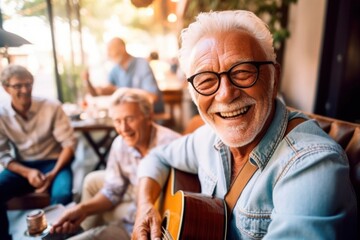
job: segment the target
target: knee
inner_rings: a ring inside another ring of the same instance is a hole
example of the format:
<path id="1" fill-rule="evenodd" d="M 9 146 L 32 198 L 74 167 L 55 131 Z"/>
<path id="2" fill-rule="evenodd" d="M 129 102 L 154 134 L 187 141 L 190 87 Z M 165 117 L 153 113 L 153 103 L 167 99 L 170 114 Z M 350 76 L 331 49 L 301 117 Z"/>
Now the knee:
<path id="1" fill-rule="evenodd" d="M 89 174 L 86 175 L 86 176 L 83 183 L 83 193 L 85 192 L 91 195 L 94 195 L 102 188 L 104 180 L 105 172 L 106 171 L 101 170 L 99 171 L 90 172 Z"/>
<path id="2" fill-rule="evenodd" d="M 59 195 L 59 194 L 51 196 L 51 202 L 50 202 L 52 205 L 57 204 L 61 204 L 65 205 L 73 201 L 72 193 L 70 192 L 71 193 L 67 193 Z"/>
<path id="3" fill-rule="evenodd" d="M 51 204 L 56 204 L 60 203 L 62 204 L 66 204 L 70 203 L 73 199 L 72 186 L 72 182 L 70 179 L 66 178 L 66 181 L 64 178 L 63 181 L 59 181 L 59 179 L 52 184 L 51 191 Z"/>
<path id="4" fill-rule="evenodd" d="M 91 172 L 87 174 L 84 179 L 83 186 L 85 188 L 89 188 L 95 180 L 96 178 L 96 172 Z"/>

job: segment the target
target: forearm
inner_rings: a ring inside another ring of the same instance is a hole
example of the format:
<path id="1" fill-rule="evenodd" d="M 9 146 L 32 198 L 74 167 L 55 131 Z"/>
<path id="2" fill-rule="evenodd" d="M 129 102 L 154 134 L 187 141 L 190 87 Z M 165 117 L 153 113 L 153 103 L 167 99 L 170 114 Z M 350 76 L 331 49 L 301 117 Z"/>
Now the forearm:
<path id="1" fill-rule="evenodd" d="M 99 95 L 94 87 L 89 80 L 87 81 L 86 82 L 87 89 L 91 96 L 97 96 Z"/>
<path id="2" fill-rule="evenodd" d="M 138 191 L 138 206 L 140 206 L 145 203 L 149 203 L 154 204 L 158 197 L 161 191 L 161 187 L 158 182 L 157 182 L 153 179 L 148 177 L 144 177 L 140 179 Z"/>
<path id="3" fill-rule="evenodd" d="M 23 165 L 17 161 L 13 160 L 14 161 L 10 161 L 7 166 L 7 169 L 13 172 L 18 174 L 27 179 L 31 168 L 27 167 Z"/>
<path id="4" fill-rule="evenodd" d="M 89 200 L 80 203 L 66 210 L 60 218 L 54 223 L 52 229 L 49 231 L 52 233 L 56 232 L 59 233 L 69 233 L 77 231 L 82 221 L 87 217 L 94 214 L 100 213 L 104 211 L 112 208 L 112 204 L 105 196 L 99 193 Z"/>
<path id="5" fill-rule="evenodd" d="M 52 171 L 52 172 L 57 173 L 64 167 L 70 163 L 71 162 L 74 155 L 74 152 L 72 147 L 65 147 L 61 152 L 58 158 L 55 166 Z"/>
<path id="6" fill-rule="evenodd" d="M 87 70 L 82 73 L 82 75 L 83 81 L 86 86 L 86 87 L 88 91 L 92 96 L 96 96 L 98 95 L 96 90 L 93 86 L 90 80 L 89 74 L 88 70 Z"/>
<path id="7" fill-rule="evenodd" d="M 161 235 L 161 217 L 158 210 L 157 211 L 154 204 L 160 193 L 161 187 L 156 181 L 151 178 L 144 177 L 139 180 L 138 203 L 137 210 L 136 219 L 133 230 L 132 239 L 160 239 Z"/>
<path id="8" fill-rule="evenodd" d="M 113 208 L 114 206 L 110 200 L 100 192 L 98 192 L 95 196 L 87 201 L 79 203 L 80 206 L 83 212 L 84 211 L 85 212 L 87 216 L 104 212 Z"/>

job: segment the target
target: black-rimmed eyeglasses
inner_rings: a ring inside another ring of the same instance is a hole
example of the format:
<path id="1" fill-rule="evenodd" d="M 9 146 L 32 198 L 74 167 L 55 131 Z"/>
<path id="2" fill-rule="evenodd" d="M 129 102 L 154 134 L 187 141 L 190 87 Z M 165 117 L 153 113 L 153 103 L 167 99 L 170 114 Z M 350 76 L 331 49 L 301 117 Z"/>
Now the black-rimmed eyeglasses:
<path id="1" fill-rule="evenodd" d="M 33 83 L 21 83 L 17 84 L 12 84 L 14 85 L 8 84 L 5 86 L 13 88 L 16 90 L 20 90 L 24 87 L 28 89 L 31 89 L 33 85 Z"/>
<path id="2" fill-rule="evenodd" d="M 221 72 L 219 73 L 211 71 L 206 71 L 198 73 L 188 78 L 187 81 L 191 83 L 195 90 L 201 95 L 208 96 L 213 94 L 219 89 L 221 77 L 222 74 L 225 74 L 233 85 L 239 88 L 248 88 L 254 85 L 258 79 L 259 75 L 259 69 L 261 65 L 270 64 L 274 65 L 275 63 L 271 61 L 248 61 L 234 64 L 228 71 Z"/>

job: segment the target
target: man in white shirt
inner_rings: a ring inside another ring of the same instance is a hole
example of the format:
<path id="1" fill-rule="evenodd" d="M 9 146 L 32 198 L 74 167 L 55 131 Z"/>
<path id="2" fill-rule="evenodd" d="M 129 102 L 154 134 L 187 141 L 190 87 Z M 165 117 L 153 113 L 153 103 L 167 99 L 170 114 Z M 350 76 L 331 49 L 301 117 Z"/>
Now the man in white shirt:
<path id="1" fill-rule="evenodd" d="M 34 77 L 25 67 L 18 65 L 9 65 L 2 72 L 0 77 L 3 88 L 10 96 L 11 102 L 2 103 L 0 106 L 0 164 L 5 168 L 0 173 L 0 239 L 12 239 L 8 232 L 9 225 L 6 213 L 6 202 L 14 196 L 20 196 L 33 191 L 40 192 L 49 191 L 51 198 L 51 204 L 66 204 L 72 201 L 72 178 L 71 163 L 73 158 L 76 145 L 76 139 L 68 118 L 62 109 L 60 102 L 53 100 L 49 100 L 32 96 L 32 88 L 34 81 Z"/>

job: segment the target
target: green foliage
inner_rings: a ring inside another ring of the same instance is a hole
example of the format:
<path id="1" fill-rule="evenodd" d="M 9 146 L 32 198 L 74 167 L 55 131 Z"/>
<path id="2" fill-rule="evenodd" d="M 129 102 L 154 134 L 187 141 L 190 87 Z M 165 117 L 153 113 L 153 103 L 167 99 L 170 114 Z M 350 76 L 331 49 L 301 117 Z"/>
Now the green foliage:
<path id="1" fill-rule="evenodd" d="M 69 65 L 65 65 L 62 73 L 60 73 L 61 85 L 61 89 L 63 96 L 62 95 L 63 102 L 71 102 L 76 103 L 79 97 L 83 96 L 82 90 L 83 91 L 84 86 L 82 85 L 82 81 L 80 76 L 81 72 L 81 67 L 74 67 Z"/>
<path id="2" fill-rule="evenodd" d="M 35 16 L 39 17 L 44 20 L 48 22 L 48 18 L 47 5 L 46 0 L 3 0 L 3 5 L 8 7 L 12 9 L 11 10 L 24 17 Z M 7 16 L 7 12 L 3 11 L 4 17 L 6 20 Z"/>
<path id="3" fill-rule="evenodd" d="M 297 2 L 297 0 L 193 0 L 189 1 L 184 17 L 184 27 L 188 26 L 195 18 L 198 13 L 202 12 L 224 10 L 228 10 L 241 9 L 248 10 L 252 11 L 264 20 L 268 25 L 270 30 L 274 36 L 274 41 L 275 47 L 279 47 L 286 38 L 290 36 L 290 33 L 285 26 L 286 22 L 284 19 L 287 9 L 289 5 Z"/>

